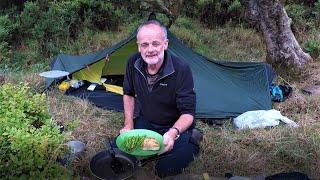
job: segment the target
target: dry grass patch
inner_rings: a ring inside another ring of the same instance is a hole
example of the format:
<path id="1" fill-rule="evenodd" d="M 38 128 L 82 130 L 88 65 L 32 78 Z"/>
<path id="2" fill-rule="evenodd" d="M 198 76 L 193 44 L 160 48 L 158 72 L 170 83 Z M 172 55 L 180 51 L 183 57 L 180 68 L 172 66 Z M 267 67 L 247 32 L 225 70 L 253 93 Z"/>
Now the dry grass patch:
<path id="1" fill-rule="evenodd" d="M 295 82 L 291 77 L 280 78 L 279 82 L 286 83 L 293 87 L 293 92 L 285 102 L 281 103 L 275 103 L 274 108 L 279 110 L 285 115 L 290 117 L 295 120 L 299 120 L 299 125 L 308 125 L 310 126 L 314 124 L 318 123 L 320 116 L 320 94 L 312 94 L 310 95 L 304 92 L 303 89 L 308 86 L 320 86 L 320 63 L 311 63 L 307 68 L 300 76 L 296 78 Z"/>
<path id="2" fill-rule="evenodd" d="M 230 124 L 226 124 L 220 129 L 212 129 L 208 128 L 204 129 L 205 133 L 205 139 L 202 144 L 202 152 L 195 162 L 187 169 L 186 173 L 192 172 L 197 174 L 201 174 L 207 172 L 212 176 L 224 176 L 225 173 L 230 172 L 236 175 L 248 176 L 263 175 L 270 175 L 281 172 L 298 171 L 306 173 L 312 177 L 320 177 L 320 161 L 319 157 L 320 149 L 320 138 L 319 129 L 307 126 L 301 126 L 300 128 L 294 129 L 284 126 L 266 129 L 260 129 L 241 131 L 235 131 Z"/>

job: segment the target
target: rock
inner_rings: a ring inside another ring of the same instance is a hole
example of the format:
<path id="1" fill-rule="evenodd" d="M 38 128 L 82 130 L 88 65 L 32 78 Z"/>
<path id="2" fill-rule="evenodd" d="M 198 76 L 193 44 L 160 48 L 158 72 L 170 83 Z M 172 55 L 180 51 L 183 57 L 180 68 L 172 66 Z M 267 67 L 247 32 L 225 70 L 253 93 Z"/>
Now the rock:
<path id="1" fill-rule="evenodd" d="M 307 86 L 303 88 L 302 91 L 306 93 L 312 95 L 310 94 L 315 95 L 320 94 L 320 86 Z"/>

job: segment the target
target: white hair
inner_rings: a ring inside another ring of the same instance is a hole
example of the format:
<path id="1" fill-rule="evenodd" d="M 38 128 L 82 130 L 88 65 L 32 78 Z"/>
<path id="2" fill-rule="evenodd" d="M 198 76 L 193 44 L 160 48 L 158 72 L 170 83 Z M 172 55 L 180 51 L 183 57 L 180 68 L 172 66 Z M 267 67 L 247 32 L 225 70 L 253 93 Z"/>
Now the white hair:
<path id="1" fill-rule="evenodd" d="M 149 20 L 144 22 L 138 27 L 137 31 L 137 35 L 138 34 L 142 27 L 146 26 L 151 24 L 159 26 L 162 30 L 164 35 L 163 38 L 166 39 L 167 39 L 167 30 L 165 26 L 163 24 L 156 20 Z"/>

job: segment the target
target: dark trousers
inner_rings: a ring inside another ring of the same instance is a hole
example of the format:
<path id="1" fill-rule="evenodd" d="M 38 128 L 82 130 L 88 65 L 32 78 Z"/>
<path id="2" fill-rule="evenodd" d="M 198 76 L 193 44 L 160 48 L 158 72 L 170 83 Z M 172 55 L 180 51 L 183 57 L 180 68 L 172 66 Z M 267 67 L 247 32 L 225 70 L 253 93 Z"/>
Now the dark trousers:
<path id="1" fill-rule="evenodd" d="M 163 177 L 176 175 L 182 173 L 183 168 L 186 168 L 189 163 L 193 161 L 195 156 L 199 153 L 199 146 L 192 142 L 191 137 L 191 132 L 189 129 L 188 131 L 181 133 L 179 138 L 175 141 L 173 149 L 160 159 L 156 161 L 155 169 L 156 173 L 159 177 Z M 134 129 L 147 129 L 155 131 L 162 135 L 170 129 L 167 127 L 157 125 L 146 120 L 141 117 L 137 117 L 134 122 Z"/>

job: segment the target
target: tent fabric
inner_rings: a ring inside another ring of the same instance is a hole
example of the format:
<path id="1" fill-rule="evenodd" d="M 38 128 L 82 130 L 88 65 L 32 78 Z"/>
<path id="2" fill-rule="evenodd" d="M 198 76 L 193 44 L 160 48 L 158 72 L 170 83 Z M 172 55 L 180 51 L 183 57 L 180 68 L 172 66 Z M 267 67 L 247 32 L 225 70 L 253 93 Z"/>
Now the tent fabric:
<path id="1" fill-rule="evenodd" d="M 83 69 L 92 64 L 95 63 L 100 60 L 104 59 L 107 55 L 109 56 L 113 54 L 116 50 L 121 50 L 122 47 L 132 43 L 133 42 L 129 43 L 135 38 L 136 32 L 135 30 L 127 39 L 126 39 L 107 49 L 104 49 L 99 51 L 95 53 L 91 53 L 83 55 L 75 56 L 62 53 L 57 56 L 50 64 L 51 70 L 60 70 L 68 72 L 71 74 L 78 71 Z M 46 83 L 46 88 L 47 88 L 55 81 L 57 81 L 61 79 L 47 78 Z M 122 75 L 124 72 L 125 67 L 119 67 L 117 68 L 123 70 L 117 70 L 119 71 L 123 71 Z M 123 65 L 125 66 L 126 60 L 123 60 Z M 128 54 L 131 54 L 126 50 L 124 51 Z M 105 72 L 105 68 L 104 67 L 103 72 L 104 73 Z M 107 65 L 109 64 L 108 62 Z"/>
<path id="2" fill-rule="evenodd" d="M 103 59 L 95 63 L 90 66 L 87 66 L 87 68 L 85 68 L 72 74 L 73 79 L 84 80 L 86 80 L 92 83 L 100 83 L 100 81 L 102 74 L 103 67 L 105 66 L 105 60 Z"/>
<path id="3" fill-rule="evenodd" d="M 123 95 L 123 88 L 119 86 L 108 84 L 102 83 L 102 84 L 106 89 L 108 91 L 121 95 Z"/>
<path id="4" fill-rule="evenodd" d="M 274 77 L 274 73 L 265 62 L 229 62 L 210 59 L 195 52 L 184 44 L 168 30 L 168 34 L 169 44 L 168 51 L 173 54 L 179 57 L 189 64 L 192 71 L 195 85 L 195 90 L 197 98 L 196 103 L 196 118 L 223 118 L 234 117 L 248 111 L 257 110 L 269 110 L 272 106 L 269 90 L 269 85 Z M 128 38 L 109 48 L 95 53 L 79 56 L 73 56 L 64 54 L 60 54 L 52 63 L 52 70 L 61 70 L 73 73 L 78 71 L 89 65 L 99 61 L 109 55 L 110 59 L 114 54 L 116 58 L 109 62 L 114 62 L 113 67 L 107 63 L 103 70 L 102 75 L 108 75 L 109 70 L 111 75 L 120 74 L 124 73 L 126 62 L 130 55 L 137 51 L 136 43 L 136 30 Z M 107 104 L 114 103 L 115 99 L 107 99 L 103 100 L 100 98 L 88 99 L 102 108 L 110 109 Z M 122 98 L 118 104 L 118 108 L 112 108 L 119 111 L 123 111 L 122 102 Z M 51 85 L 54 79 L 47 79 L 47 87 Z M 91 98 L 93 93 L 89 92 Z M 104 103 L 98 103 L 102 101 Z"/>
<path id="5" fill-rule="evenodd" d="M 132 54 L 138 51 L 137 44 L 136 46 L 136 41 L 133 39 L 132 38 L 129 42 L 119 49 L 110 55 L 109 61 L 107 63 L 103 70 L 103 74 L 106 75 L 124 75 L 125 71 L 125 69 L 128 57 Z"/>

